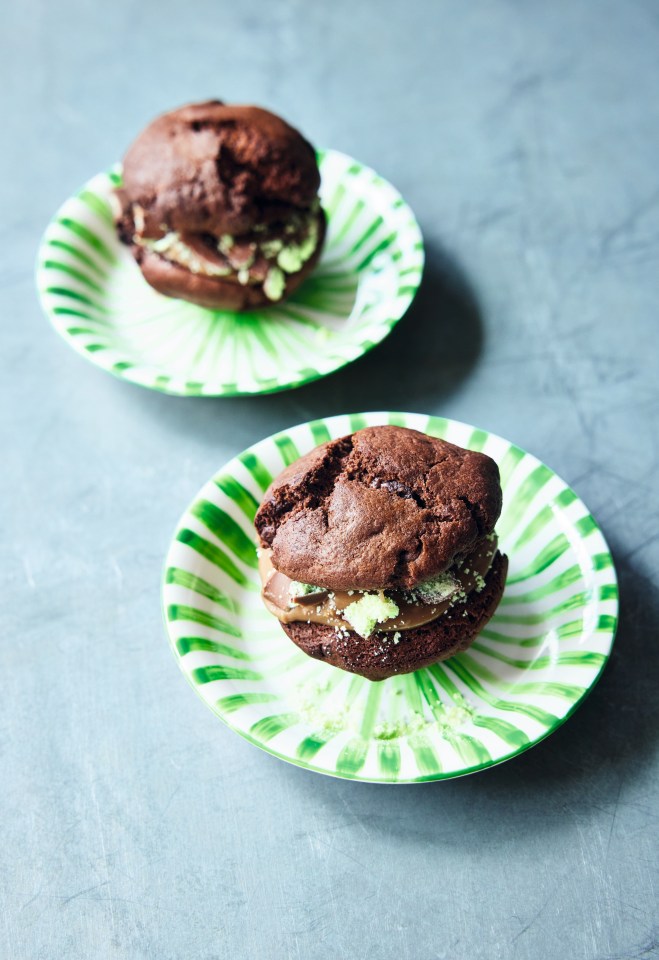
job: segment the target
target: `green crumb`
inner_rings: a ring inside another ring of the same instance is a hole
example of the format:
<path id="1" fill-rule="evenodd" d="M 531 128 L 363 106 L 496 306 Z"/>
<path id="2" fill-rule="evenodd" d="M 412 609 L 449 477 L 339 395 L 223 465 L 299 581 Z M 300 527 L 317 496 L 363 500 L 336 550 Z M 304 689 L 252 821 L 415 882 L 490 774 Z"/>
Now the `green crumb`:
<path id="1" fill-rule="evenodd" d="M 275 238 L 270 240 L 264 241 L 260 244 L 260 249 L 263 255 L 268 259 L 274 258 L 283 248 L 283 240 Z"/>
<path id="2" fill-rule="evenodd" d="M 220 237 L 217 246 L 219 251 L 226 255 L 230 250 L 233 246 L 235 242 L 233 236 L 229 235 L 224 235 Z"/>
<path id="3" fill-rule="evenodd" d="M 401 633 L 397 631 L 398 632 L 395 632 L 392 638 L 393 643 L 396 645 L 400 642 L 401 637 Z"/>
<path id="4" fill-rule="evenodd" d="M 359 635 L 366 638 L 372 633 L 377 624 L 399 615 L 399 608 L 395 602 L 381 593 L 377 594 L 364 594 L 361 599 L 350 604 L 343 610 L 343 615 Z"/>
<path id="5" fill-rule="evenodd" d="M 486 582 L 483 576 L 479 574 L 474 575 L 475 582 L 475 586 L 476 592 L 480 592 L 485 588 Z"/>
<path id="6" fill-rule="evenodd" d="M 249 280 L 249 266 L 244 266 L 240 268 L 237 274 L 238 281 L 242 285 L 246 285 Z"/>
<path id="7" fill-rule="evenodd" d="M 168 251 L 179 239 L 178 233 L 174 232 L 170 232 L 163 237 L 151 243 L 151 246 L 154 251 L 158 253 L 162 253 Z"/>
<path id="8" fill-rule="evenodd" d="M 285 280 L 284 273 L 277 267 L 272 266 L 269 270 L 263 285 L 263 290 L 268 299 L 272 301 L 280 300 L 284 292 L 285 286 Z"/>
<path id="9" fill-rule="evenodd" d="M 312 255 L 316 249 L 318 238 L 318 225 L 315 220 L 310 225 L 308 233 L 304 240 L 298 244 L 293 244 L 283 247 L 277 257 L 277 263 L 280 268 L 287 273 L 294 273 L 298 272 Z"/>
<path id="10" fill-rule="evenodd" d="M 426 604 L 440 603 L 452 597 L 460 588 L 459 582 L 449 573 L 442 573 L 426 580 L 416 586 L 412 592 L 415 598 Z"/>
<path id="11" fill-rule="evenodd" d="M 292 598 L 299 596 L 303 596 L 315 593 L 321 592 L 322 588 L 309 584 L 296 581 L 292 581 L 289 588 L 289 593 Z"/>

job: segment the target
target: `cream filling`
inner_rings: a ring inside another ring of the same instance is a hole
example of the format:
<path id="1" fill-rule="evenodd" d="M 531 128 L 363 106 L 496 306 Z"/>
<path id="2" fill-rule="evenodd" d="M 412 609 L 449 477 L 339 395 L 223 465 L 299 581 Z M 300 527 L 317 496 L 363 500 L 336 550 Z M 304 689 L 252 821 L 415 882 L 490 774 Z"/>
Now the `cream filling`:
<path id="1" fill-rule="evenodd" d="M 252 280 L 250 270 L 257 256 L 263 256 L 268 262 L 268 270 L 262 282 L 264 294 L 274 303 L 284 296 L 287 275 L 299 272 L 314 253 L 318 244 L 319 227 L 317 215 L 320 203 L 316 203 L 308 217 L 307 233 L 301 241 L 294 243 L 285 243 L 280 237 L 251 243 L 252 253 L 240 262 L 232 263 L 232 250 L 236 243 L 236 238 L 230 235 L 224 235 L 217 241 L 217 250 L 229 260 L 225 266 L 206 258 L 183 241 L 178 232 L 169 232 L 159 239 L 148 238 L 141 235 L 144 228 L 144 212 L 139 205 L 133 204 L 132 213 L 135 227 L 134 242 L 157 253 L 172 262 L 182 266 L 195 274 L 213 277 L 235 277 L 241 285 L 247 285 Z M 256 227 L 256 232 L 267 230 L 266 224 Z"/>
<path id="2" fill-rule="evenodd" d="M 445 573 L 425 581 L 410 591 L 334 591 L 294 581 L 276 569 L 272 563 L 271 550 L 262 549 L 259 556 L 259 568 L 262 584 L 262 598 L 267 609 L 283 623 L 302 622 L 328 624 L 338 629 L 353 630 L 365 638 L 375 630 L 382 632 L 404 631 L 432 622 L 456 604 L 465 601 L 470 593 L 482 591 L 497 548 L 497 537 L 493 535 L 481 542 L 476 550 Z"/>
<path id="3" fill-rule="evenodd" d="M 235 272 L 230 266 L 221 266 L 199 256 L 194 250 L 181 240 L 179 234 L 175 232 L 171 232 L 157 240 L 135 236 L 134 238 L 138 244 L 154 251 L 166 259 L 185 267 L 193 273 L 209 276 L 227 277 Z"/>

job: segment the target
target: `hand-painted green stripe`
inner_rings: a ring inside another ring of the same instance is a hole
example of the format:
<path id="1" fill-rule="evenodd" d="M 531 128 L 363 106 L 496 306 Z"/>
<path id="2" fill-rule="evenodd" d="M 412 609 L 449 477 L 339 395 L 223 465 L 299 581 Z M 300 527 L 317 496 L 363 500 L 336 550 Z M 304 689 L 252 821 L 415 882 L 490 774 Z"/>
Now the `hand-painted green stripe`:
<path id="1" fill-rule="evenodd" d="M 324 421 L 320 420 L 310 422 L 309 426 L 315 445 L 319 445 L 331 440 L 331 435 Z"/>
<path id="2" fill-rule="evenodd" d="M 43 268 L 48 269 L 53 269 L 63 273 L 84 284 L 101 295 L 105 295 L 105 290 L 97 282 L 81 271 L 67 264 L 53 260 L 46 260 L 43 264 Z"/>
<path id="3" fill-rule="evenodd" d="M 360 735 L 366 740 L 372 736 L 383 689 L 381 683 L 371 683 L 363 710 Z"/>
<path id="4" fill-rule="evenodd" d="M 294 298 L 293 300 L 281 305 L 277 307 L 277 314 L 294 321 L 315 331 L 318 331 L 325 328 L 321 327 L 319 321 L 309 316 L 300 310 L 292 308 L 291 304 L 296 302 Z M 338 315 L 334 315 L 336 319 L 341 320 L 346 319 Z M 305 304 L 299 304 L 302 308 Z"/>
<path id="5" fill-rule="evenodd" d="M 476 696 L 491 706 L 502 711 L 520 713 L 529 717 L 539 723 L 546 728 L 552 727 L 559 720 L 556 716 L 539 707 L 528 703 L 509 701 L 490 694 L 466 668 L 462 660 L 463 655 L 459 655 L 445 662 L 444 666 L 455 674 L 470 690 Z"/>
<path id="6" fill-rule="evenodd" d="M 350 249 L 348 256 L 351 256 L 363 247 L 363 246 L 377 231 L 384 222 L 382 216 L 377 216 Z"/>
<path id="7" fill-rule="evenodd" d="M 226 713 L 232 713 L 240 709 L 245 706 L 249 706 L 257 704 L 273 702 L 279 699 L 278 694 L 263 692 L 249 692 L 241 694 L 234 694 L 218 699 L 216 703 L 216 708 L 220 715 Z"/>
<path id="8" fill-rule="evenodd" d="M 475 766 L 491 762 L 492 758 L 489 752 L 482 742 L 473 736 L 465 734 L 446 733 L 445 735 L 447 740 L 455 750 L 462 761 L 468 767 Z"/>
<path id="9" fill-rule="evenodd" d="M 250 473 L 258 485 L 265 491 L 272 482 L 273 477 L 256 455 L 247 450 L 237 458 Z"/>
<path id="10" fill-rule="evenodd" d="M 117 261 L 115 256 L 107 246 L 97 235 L 75 219 L 68 217 L 60 217 L 57 222 L 80 238 L 105 259 L 109 265 L 114 266 Z"/>
<path id="11" fill-rule="evenodd" d="M 262 681 L 265 679 L 262 673 L 246 668 L 240 667 L 232 667 L 224 665 L 207 665 L 193 670 L 190 675 L 193 682 L 201 685 L 219 680 L 245 680 Z"/>
<path id="12" fill-rule="evenodd" d="M 583 571 L 578 565 L 574 565 L 556 576 L 551 581 L 523 594 L 504 594 L 500 602 L 499 609 L 507 605 L 531 603 L 545 598 L 583 579 Z"/>
<path id="13" fill-rule="evenodd" d="M 530 743 L 529 737 L 524 731 L 506 721 L 496 718 L 476 714 L 472 719 L 472 723 L 476 726 L 490 731 L 499 737 L 511 746 L 517 749 L 521 749 Z"/>
<path id="14" fill-rule="evenodd" d="M 334 247 L 339 244 L 351 229 L 353 224 L 361 214 L 365 207 L 365 202 L 360 199 L 355 203 L 350 212 L 350 213 L 337 233 L 331 237 L 331 242 Z"/>
<path id="15" fill-rule="evenodd" d="M 397 233 L 391 233 L 374 247 L 369 253 L 356 267 L 357 272 L 359 273 L 366 269 L 378 254 L 389 247 L 393 243 L 397 240 Z M 416 293 L 417 286 L 412 286 L 405 288 L 413 293 Z"/>
<path id="16" fill-rule="evenodd" d="M 432 712 L 435 719 L 441 719 L 444 712 L 444 707 L 427 669 L 423 669 L 417 671 L 412 675 L 415 679 L 420 692 L 425 699 Z"/>
<path id="17" fill-rule="evenodd" d="M 420 690 L 414 674 L 407 674 L 401 677 L 405 691 L 405 699 L 411 711 L 418 716 L 423 716 L 424 710 L 423 704 L 421 699 Z"/>
<path id="18" fill-rule="evenodd" d="M 600 571 L 612 567 L 613 563 L 610 553 L 600 553 L 592 556 L 591 561 L 594 570 Z"/>
<path id="19" fill-rule="evenodd" d="M 350 431 L 353 432 L 363 429 L 368 426 L 368 422 L 366 417 L 362 415 L 354 414 L 349 416 Z"/>
<path id="20" fill-rule="evenodd" d="M 56 286 L 50 286 L 46 288 L 46 292 L 55 295 L 68 298 L 84 304 L 93 308 L 101 313 L 105 314 L 109 313 L 108 309 L 102 305 L 97 303 L 91 298 L 84 294 L 66 287 Z"/>
<path id="21" fill-rule="evenodd" d="M 223 551 L 208 541 L 189 529 L 181 529 L 177 535 L 177 540 L 187 545 L 223 571 L 236 582 L 247 589 L 258 591 L 257 585 L 250 580 Z"/>
<path id="22" fill-rule="evenodd" d="M 308 309 L 314 309 L 320 312 L 333 315 L 338 318 L 343 314 L 350 315 L 358 288 L 358 283 L 356 282 L 344 291 L 326 286 L 316 289 L 304 287 L 298 297 L 297 302 Z M 327 328 L 325 339 L 333 338 L 334 334 Z"/>
<path id="23" fill-rule="evenodd" d="M 72 336 L 85 335 L 92 335 L 97 336 L 99 335 L 99 331 L 96 327 L 92 328 L 78 326 L 66 327 L 66 329 L 68 334 Z"/>
<path id="24" fill-rule="evenodd" d="M 481 452 L 483 449 L 488 438 L 488 435 L 486 431 L 479 429 L 474 429 L 466 446 L 471 450 L 477 452 Z"/>
<path id="25" fill-rule="evenodd" d="M 393 412 L 388 415 L 387 422 L 391 425 L 404 427 L 407 426 L 407 418 L 404 414 L 400 413 Z"/>
<path id="26" fill-rule="evenodd" d="M 543 464 L 539 464 L 522 482 L 519 488 L 508 502 L 507 508 L 498 523 L 498 528 L 502 536 L 508 536 L 521 520 L 535 497 L 554 475 L 550 469 Z"/>
<path id="27" fill-rule="evenodd" d="M 504 644 L 519 646 L 525 648 L 539 646 L 548 641 L 549 634 L 546 630 L 539 633 L 522 638 L 496 632 L 488 627 L 480 631 L 479 637 Z M 559 640 L 572 639 L 581 635 L 583 631 L 583 619 L 578 619 L 552 629 L 550 633 L 555 633 Z"/>
<path id="28" fill-rule="evenodd" d="M 533 625 L 542 624 L 570 610 L 579 610 L 590 601 L 592 595 L 590 591 L 584 591 L 573 595 L 557 604 L 550 609 L 527 614 L 507 614 L 497 610 L 495 620 L 498 625 L 504 624 Z"/>
<path id="29" fill-rule="evenodd" d="M 296 749 L 296 755 L 299 759 L 306 760 L 312 759 L 318 752 L 329 740 L 316 734 L 314 734 L 307 737 L 300 742 Z"/>
<path id="30" fill-rule="evenodd" d="M 109 180 L 110 180 L 114 187 L 121 187 L 123 183 L 122 173 L 120 169 L 111 169 L 107 174 Z"/>
<path id="31" fill-rule="evenodd" d="M 526 672 L 528 670 L 538 670 L 560 666 L 589 667 L 601 667 L 605 660 L 604 655 L 597 652 L 581 650 L 560 653 L 555 656 L 543 656 L 528 660 L 510 658 L 477 641 L 471 644 L 470 650 L 480 652 L 501 662 Z"/>
<path id="32" fill-rule="evenodd" d="M 281 434 L 273 438 L 274 442 L 278 449 L 285 465 L 288 466 L 297 460 L 300 456 L 298 449 L 289 435 L 285 434 Z"/>
<path id="33" fill-rule="evenodd" d="M 598 620 L 597 627 L 597 631 L 615 632 L 617 625 L 617 617 L 610 615 L 601 615 Z"/>
<path id="34" fill-rule="evenodd" d="M 241 484 L 234 478 L 225 473 L 214 481 L 219 489 L 230 499 L 234 502 L 250 521 L 253 521 L 259 505 L 253 495 Z"/>
<path id="35" fill-rule="evenodd" d="M 614 584 L 608 584 L 600 587 L 599 592 L 599 597 L 601 601 L 612 600 L 618 600 L 618 587 Z"/>
<path id="36" fill-rule="evenodd" d="M 343 294 L 354 295 L 359 286 L 359 277 L 347 271 L 337 273 L 324 273 L 318 272 L 305 281 L 301 302 L 305 301 L 307 293 L 311 291 L 315 293 L 324 292 L 329 296 L 335 296 Z M 339 296 L 338 299 L 346 299 Z"/>
<path id="37" fill-rule="evenodd" d="M 253 321 L 249 328 L 249 332 L 258 342 L 266 353 L 273 359 L 278 360 L 280 355 L 277 348 L 270 338 L 268 330 L 264 324 L 267 324 L 267 317 L 260 315 L 253 316 Z M 243 335 L 246 335 L 248 331 L 246 329 Z"/>
<path id="38" fill-rule="evenodd" d="M 407 742 L 414 755 L 417 767 L 421 775 L 431 775 L 442 771 L 443 767 L 439 757 L 435 751 L 425 738 L 421 735 L 415 734 Z"/>
<path id="39" fill-rule="evenodd" d="M 225 593 L 207 581 L 185 570 L 175 567 L 169 567 L 165 576 L 166 583 L 178 585 L 191 590 L 210 599 L 215 603 L 234 613 L 240 612 L 240 604 Z"/>
<path id="40" fill-rule="evenodd" d="M 345 776 L 355 776 L 363 766 L 367 757 L 368 745 L 363 739 L 352 739 L 341 751 L 336 762 L 336 771 Z"/>
<path id="41" fill-rule="evenodd" d="M 468 654 L 462 652 L 460 659 L 464 666 L 468 668 L 472 674 L 496 686 L 505 686 L 512 693 L 516 695 L 531 694 L 544 694 L 576 701 L 584 692 L 584 688 L 579 686 L 550 682 L 541 682 L 521 683 L 513 681 L 502 684 L 503 679 Z"/>
<path id="42" fill-rule="evenodd" d="M 250 661 L 254 659 L 244 651 L 234 646 L 210 640 L 205 638 L 184 636 L 177 639 L 175 646 L 180 656 L 184 656 L 191 652 L 208 652 L 241 660 Z"/>
<path id="43" fill-rule="evenodd" d="M 63 250 L 95 272 L 101 279 L 107 280 L 107 272 L 102 268 L 86 253 L 73 245 L 56 238 L 52 238 L 47 241 L 48 245 L 59 250 Z"/>
<path id="44" fill-rule="evenodd" d="M 114 219 L 108 202 L 86 188 L 79 192 L 78 197 L 89 209 L 105 222 L 106 225 L 114 229 Z"/>
<path id="45" fill-rule="evenodd" d="M 586 537 L 597 530 L 597 525 L 594 519 L 590 514 L 581 518 L 575 523 L 575 529 L 584 537 Z"/>
<path id="46" fill-rule="evenodd" d="M 52 309 L 52 313 L 57 316 L 71 316 L 86 320 L 90 322 L 98 323 L 102 322 L 100 318 L 96 318 L 83 311 L 71 308 L 57 306 Z"/>
<path id="47" fill-rule="evenodd" d="M 505 455 L 499 465 L 501 484 L 504 489 L 517 466 L 526 455 L 522 449 L 514 445 L 510 445 Z"/>
<path id="48" fill-rule="evenodd" d="M 202 522 L 222 543 L 228 549 L 246 565 L 258 569 L 258 561 L 255 544 L 230 515 L 216 505 L 205 500 L 199 500 L 191 508 L 190 512 Z"/>
<path id="49" fill-rule="evenodd" d="M 127 361 L 120 361 L 115 363 L 114 362 L 112 369 L 117 372 L 120 373 L 129 369 L 133 369 L 135 365 Z"/>
<path id="50" fill-rule="evenodd" d="M 334 219 L 338 209 L 346 194 L 345 186 L 341 181 L 337 185 L 331 198 L 323 201 L 323 208 L 328 216 L 330 222 Z M 330 234 L 328 241 L 330 246 L 336 241 Z"/>
<path id="51" fill-rule="evenodd" d="M 447 674 L 442 664 L 437 663 L 427 668 L 429 672 L 442 689 L 447 693 L 456 706 L 463 708 L 469 708 L 470 706 L 463 695 Z"/>
<path id="52" fill-rule="evenodd" d="M 567 487 L 555 497 L 552 503 L 544 506 L 537 514 L 526 526 L 518 538 L 515 544 L 516 551 L 529 542 L 549 523 L 554 520 L 556 507 L 562 508 L 566 508 L 577 499 L 576 494 Z"/>
<path id="53" fill-rule="evenodd" d="M 445 438 L 449 426 L 449 422 L 446 418 L 430 416 L 425 427 L 425 432 L 431 436 L 436 437 L 441 439 Z"/>
<path id="54" fill-rule="evenodd" d="M 509 585 L 527 580 L 537 575 L 542 572 L 553 563 L 569 549 L 569 543 L 565 535 L 561 533 L 552 540 L 538 555 L 532 562 L 520 572 L 513 575 L 509 575 L 507 581 Z"/>
<path id="55" fill-rule="evenodd" d="M 380 742 L 378 745 L 378 761 L 380 769 L 384 774 L 394 777 L 399 773 L 401 758 L 399 745 L 391 742 Z"/>
<path id="56" fill-rule="evenodd" d="M 110 349 L 110 345 L 106 343 L 94 343 L 92 344 L 85 344 L 84 349 L 89 352 L 92 353 L 108 349 Z"/>
<path id="57" fill-rule="evenodd" d="M 250 734 L 258 740 L 267 742 L 283 731 L 294 725 L 298 720 L 297 714 L 293 713 L 280 714 L 262 718 L 253 725 L 250 729 Z"/>
<path id="58" fill-rule="evenodd" d="M 411 285 L 401 285 L 396 292 L 396 296 L 399 298 L 407 298 L 414 295 L 417 289 L 416 285 Z"/>
<path id="59" fill-rule="evenodd" d="M 167 612 L 168 621 L 192 621 L 237 638 L 242 638 L 242 631 L 236 626 L 228 622 L 206 612 L 187 605 L 179 604 L 168 605 Z"/>

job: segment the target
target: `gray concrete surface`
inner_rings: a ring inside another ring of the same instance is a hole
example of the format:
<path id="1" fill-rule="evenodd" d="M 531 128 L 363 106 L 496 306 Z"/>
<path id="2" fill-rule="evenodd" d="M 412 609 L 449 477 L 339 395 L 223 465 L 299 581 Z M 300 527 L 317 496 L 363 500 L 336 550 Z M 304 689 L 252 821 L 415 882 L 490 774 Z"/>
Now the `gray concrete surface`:
<path id="1" fill-rule="evenodd" d="M 10 960 L 95 958 L 349 960 L 497 960 L 615 960 L 658 957 L 657 908 L 658 729 L 657 686 L 659 527 L 657 514 L 659 238 L 659 4 L 650 0 L 371 2 L 114 2 L 24 0 L 4 8 L 1 44 L 3 255 L 0 263 L 2 584 L 0 695 L 0 955 Z M 189 499 L 224 460 L 266 434 L 311 417 L 381 407 L 454 416 L 500 433 L 541 457 L 575 487 L 597 517 L 614 551 L 622 588 L 622 623 L 614 655 L 598 688 L 565 728 L 518 760 L 464 780 L 393 788 L 334 781 L 283 764 L 242 741 L 215 719 L 183 680 L 164 638 L 159 609 L 159 572 L 172 527 Z M 267 399 L 177 400 L 116 381 L 72 353 L 51 331 L 34 297 L 33 264 L 40 233 L 57 205 L 94 172 L 109 165 L 154 112 L 209 95 L 268 105 L 299 125 L 314 142 L 344 150 L 378 169 L 400 189 L 418 214 L 429 250 L 427 281 L 413 308 L 388 341 L 361 361 L 324 381 Z"/>

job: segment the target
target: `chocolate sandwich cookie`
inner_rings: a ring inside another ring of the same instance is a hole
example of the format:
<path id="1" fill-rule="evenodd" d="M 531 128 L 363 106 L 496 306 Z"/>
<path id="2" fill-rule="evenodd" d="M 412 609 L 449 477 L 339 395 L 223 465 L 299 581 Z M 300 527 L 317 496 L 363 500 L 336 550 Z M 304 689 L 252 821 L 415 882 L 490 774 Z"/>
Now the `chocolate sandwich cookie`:
<path id="1" fill-rule="evenodd" d="M 243 310 L 280 302 L 294 291 L 318 262 L 327 224 L 318 196 L 320 177 L 314 150 L 301 134 L 278 116 L 257 107 L 227 105 L 217 100 L 185 106 L 157 118 L 143 131 L 124 156 L 122 188 L 116 192 L 120 209 L 117 222 L 120 237 L 130 248 L 146 279 L 157 291 L 211 308 Z"/>
<path id="2" fill-rule="evenodd" d="M 289 637 L 309 655 L 374 680 L 411 671 L 446 658 L 468 646 L 496 609 L 504 588 L 508 560 L 498 551 L 494 528 L 502 507 L 498 468 L 493 459 L 404 427 L 385 426 L 368 428 L 320 446 L 288 467 L 271 485 L 254 520 L 261 544 L 259 561 L 265 606 L 278 618 Z"/>

